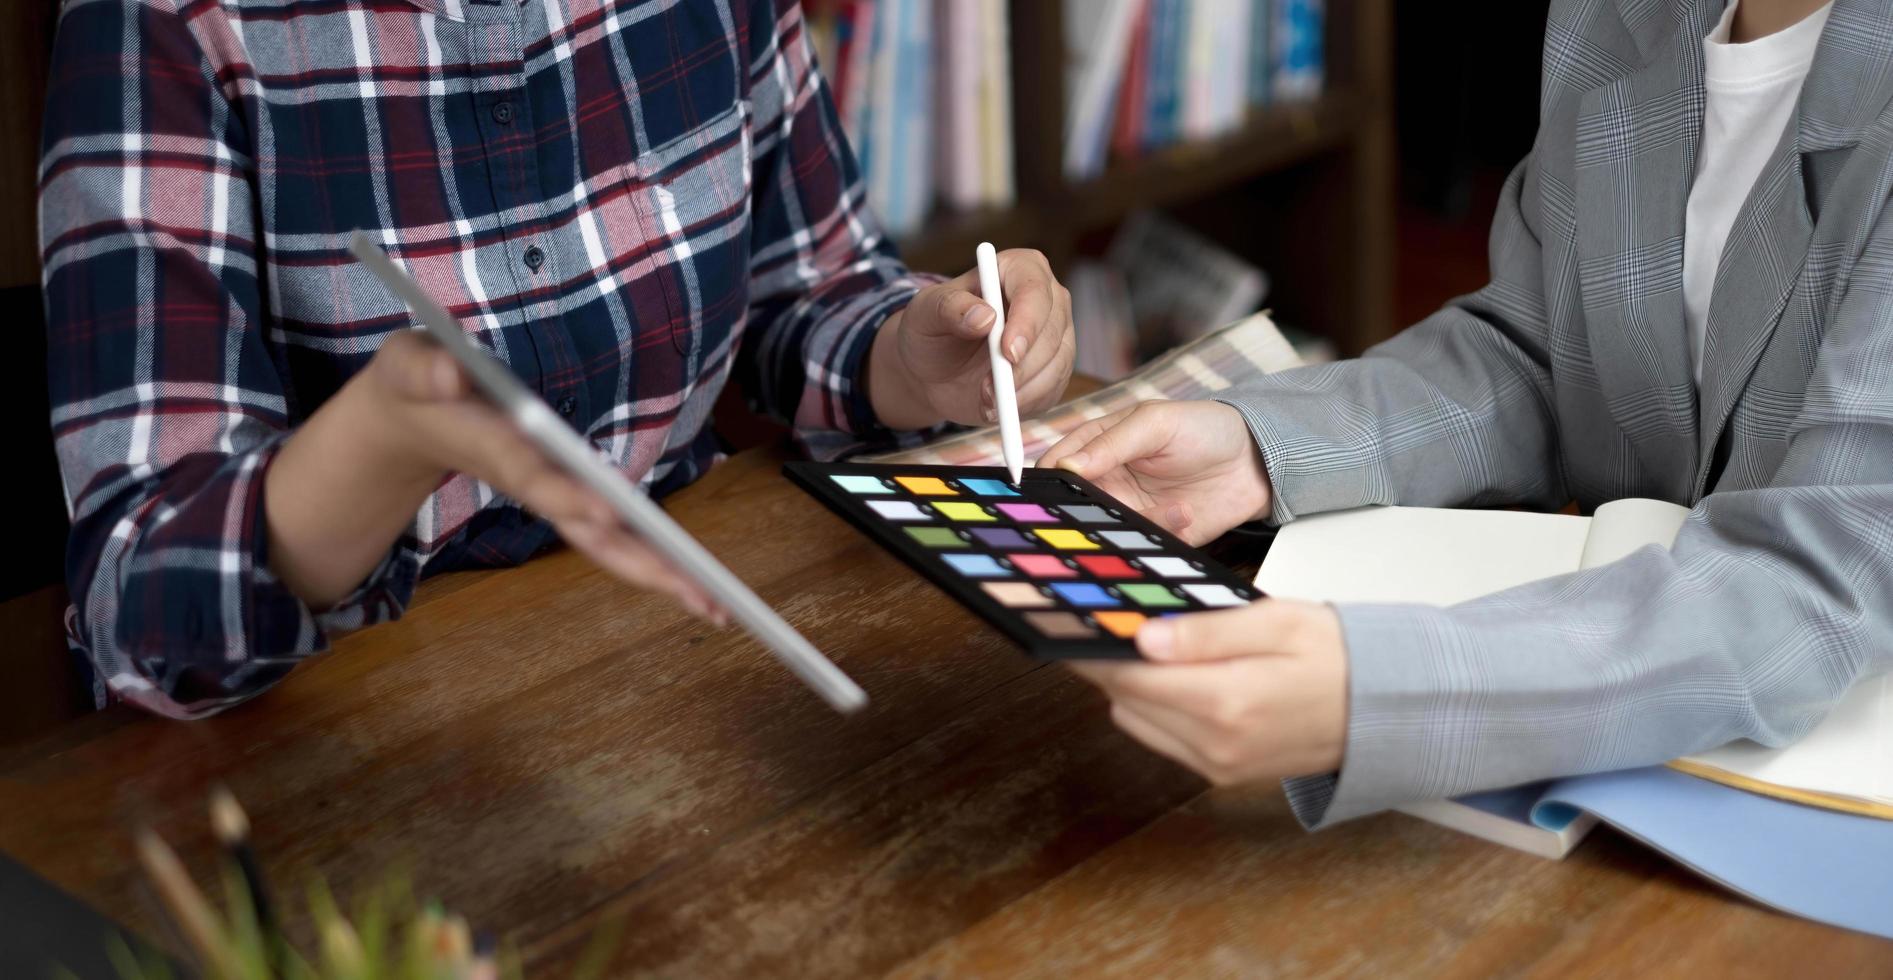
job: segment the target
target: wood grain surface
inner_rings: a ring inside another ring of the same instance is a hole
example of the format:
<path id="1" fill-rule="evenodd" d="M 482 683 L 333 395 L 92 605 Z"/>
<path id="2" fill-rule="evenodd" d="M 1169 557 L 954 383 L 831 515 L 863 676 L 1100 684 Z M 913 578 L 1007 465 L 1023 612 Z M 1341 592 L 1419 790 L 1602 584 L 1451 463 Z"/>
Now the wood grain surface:
<path id="1" fill-rule="evenodd" d="M 81 719 L 0 756 L 0 848 L 146 936 L 166 937 L 132 862 L 131 831 L 142 823 L 160 831 L 206 881 L 214 859 L 204 802 L 213 783 L 228 783 L 250 811 L 259 849 L 279 883 L 320 875 L 343 894 L 406 867 L 422 891 L 518 943 L 535 975 L 561 976 L 599 928 L 622 929 L 613 975 L 800 976 L 1587 974 L 1893 975 L 1893 944 L 1797 921 L 1732 898 L 1619 837 L 1600 830 L 1564 863 L 1542 861 L 1398 816 L 1381 816 L 1311 836 L 1299 829 L 1274 787 L 1206 794 L 1198 778 L 1140 749 L 1110 726 L 1101 697 L 1056 665 L 1038 665 L 779 476 L 780 449 L 742 452 L 667 504 L 677 518 L 867 688 L 874 700 L 859 717 L 836 717 L 741 633 L 710 631 L 559 552 L 517 569 L 430 581 L 405 619 L 344 638 L 268 695 L 207 722 L 173 723 L 116 710 Z"/>

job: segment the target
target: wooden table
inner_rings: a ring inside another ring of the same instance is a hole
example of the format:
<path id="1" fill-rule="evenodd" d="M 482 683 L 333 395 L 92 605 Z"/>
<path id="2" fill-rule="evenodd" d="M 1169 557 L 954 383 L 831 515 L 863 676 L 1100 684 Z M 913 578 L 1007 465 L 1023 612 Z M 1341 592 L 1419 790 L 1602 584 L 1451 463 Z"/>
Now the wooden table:
<path id="1" fill-rule="evenodd" d="M 782 451 L 748 450 L 669 502 L 675 516 L 868 689 L 874 701 L 859 717 L 838 718 L 740 633 L 713 633 L 562 552 L 514 570 L 431 581 L 404 620 L 349 636 L 265 697 L 209 721 L 176 724 L 118 710 L 91 716 L 0 758 L 0 848 L 146 936 L 165 936 L 132 859 L 131 830 L 154 826 L 207 882 L 214 858 L 203 804 L 213 783 L 227 782 L 250 809 L 259 848 L 280 884 L 319 874 L 345 894 L 399 865 L 448 907 L 516 939 L 535 975 L 561 977 L 602 922 L 624 925 L 615 974 L 995 976 L 1652 974 L 1893 975 L 1893 944 L 1792 919 L 1734 899 L 1617 835 L 1599 830 L 1564 863 L 1540 860 L 1398 815 L 1384 815 L 1310 835 L 1295 824 L 1276 787 L 1217 792 L 1112 729 L 1100 696 L 1057 665 L 1036 664 L 777 475 Z"/>

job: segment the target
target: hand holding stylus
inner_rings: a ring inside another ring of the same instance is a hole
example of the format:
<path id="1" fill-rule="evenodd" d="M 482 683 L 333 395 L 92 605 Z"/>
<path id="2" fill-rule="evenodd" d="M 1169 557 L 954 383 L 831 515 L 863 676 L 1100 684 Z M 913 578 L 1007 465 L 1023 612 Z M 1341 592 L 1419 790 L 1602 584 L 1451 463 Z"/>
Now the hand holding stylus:
<path id="1" fill-rule="evenodd" d="M 904 310 L 892 316 L 876 335 L 866 376 L 870 400 L 880 423 L 897 430 L 917 429 L 948 421 L 975 426 L 998 422 L 997 392 L 993 384 L 990 335 L 999 327 L 999 317 L 982 295 L 976 267 L 956 278 L 921 290 Z M 1029 416 L 1057 404 L 1070 378 L 1076 352 L 1069 293 L 1056 279 L 1044 255 L 1029 249 L 1008 249 L 994 254 L 1004 300 L 1005 322 L 998 338 L 999 351 L 1013 371 L 1019 412 Z"/>

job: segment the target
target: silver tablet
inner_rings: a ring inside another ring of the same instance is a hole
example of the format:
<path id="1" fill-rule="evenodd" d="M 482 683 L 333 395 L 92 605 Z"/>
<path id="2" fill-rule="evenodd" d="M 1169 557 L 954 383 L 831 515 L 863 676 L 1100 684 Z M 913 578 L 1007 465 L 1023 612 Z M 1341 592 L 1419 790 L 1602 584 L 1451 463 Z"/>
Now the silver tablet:
<path id="1" fill-rule="evenodd" d="M 363 233 L 355 233 L 349 247 L 357 259 L 407 305 L 423 329 L 455 357 L 483 393 L 509 415 L 546 456 L 606 499 L 629 528 L 676 568 L 697 583 L 805 683 L 839 712 L 854 712 L 868 701 L 864 691 L 793 629 L 528 388 L 506 366 L 466 337 L 459 322 L 432 299 Z"/>

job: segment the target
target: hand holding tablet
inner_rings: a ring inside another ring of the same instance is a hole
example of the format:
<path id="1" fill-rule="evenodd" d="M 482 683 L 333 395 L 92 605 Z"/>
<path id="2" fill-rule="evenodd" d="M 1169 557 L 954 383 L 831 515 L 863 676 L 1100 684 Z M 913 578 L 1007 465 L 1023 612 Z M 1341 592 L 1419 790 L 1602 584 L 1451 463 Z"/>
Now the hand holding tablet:
<path id="1" fill-rule="evenodd" d="M 838 711 L 852 711 L 866 703 L 866 694 L 779 617 L 511 373 L 507 367 L 466 337 L 459 322 L 433 301 L 372 242 L 358 233 L 349 246 L 353 255 L 407 305 L 426 333 L 451 355 L 478 389 L 556 469 L 542 474 L 517 474 L 521 483 L 572 480 L 604 505 L 597 519 L 620 522 L 635 533 L 642 546 L 626 540 L 599 562 L 632 582 L 681 576 L 691 586 L 684 594 L 699 593 L 715 603 L 700 611 L 715 615 L 724 609 Z M 585 523 L 561 522 L 562 532 Z M 571 542 L 596 558 L 585 542 Z"/>

